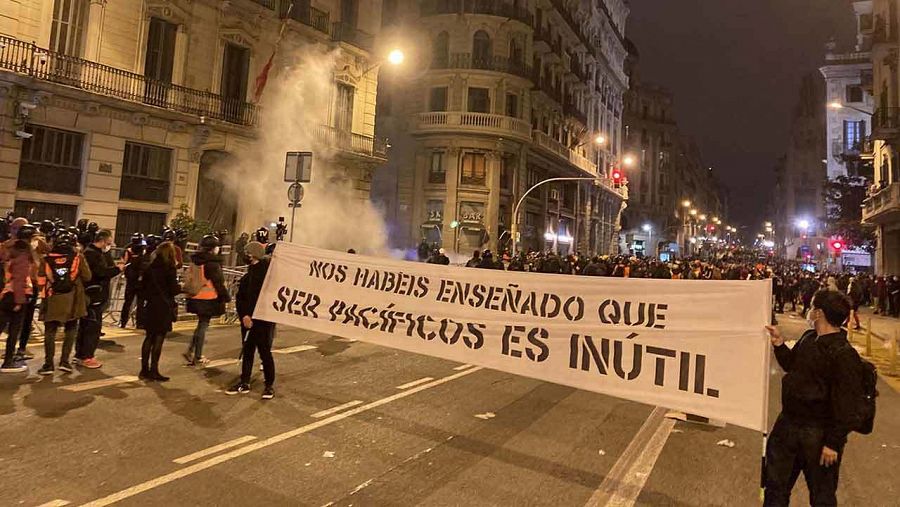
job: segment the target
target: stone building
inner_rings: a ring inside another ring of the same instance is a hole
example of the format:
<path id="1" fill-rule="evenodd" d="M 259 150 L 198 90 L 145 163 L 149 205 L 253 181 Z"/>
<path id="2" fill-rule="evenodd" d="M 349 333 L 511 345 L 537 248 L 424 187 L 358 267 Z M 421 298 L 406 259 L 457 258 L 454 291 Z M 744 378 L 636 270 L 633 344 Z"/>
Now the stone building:
<path id="1" fill-rule="evenodd" d="M 623 214 L 620 249 L 625 252 L 656 257 L 662 254 L 681 256 L 697 253 L 707 237 L 725 238 L 725 234 L 716 234 L 717 229 L 728 227 L 724 200 L 721 188 L 711 169 L 704 164 L 700 151 L 692 140 L 679 131 L 674 114 L 674 97 L 668 90 L 657 85 L 643 82 L 640 78 L 637 49 L 631 46 L 628 66 L 630 86 L 625 101 L 624 146 L 635 162 L 633 166 L 625 169 L 628 180 L 629 198 L 628 205 Z"/>
<path id="2" fill-rule="evenodd" d="M 363 199 L 368 196 L 369 171 L 385 160 L 383 147 L 374 140 L 376 72 L 366 72 L 373 60 L 374 36 L 380 27 L 381 0 L 324 0 L 291 2 L 283 0 L 0 0 L 0 205 L 36 220 L 57 216 L 71 222 L 83 217 L 115 230 L 119 245 L 134 231 L 157 233 L 183 204 L 198 217 L 228 230 L 256 228 L 245 216 L 260 205 L 223 184 L 224 176 L 213 168 L 243 150 L 260 136 L 258 125 L 267 112 L 253 103 L 254 81 L 268 61 L 284 22 L 283 45 L 319 47 L 338 53 L 329 113 L 318 120 L 317 136 L 339 152 L 336 167 L 353 180 Z M 282 50 L 274 61 L 272 78 L 287 56 Z M 262 169 L 282 173 L 282 166 Z"/>
<path id="3" fill-rule="evenodd" d="M 874 176 L 863 210 L 863 221 L 876 227 L 877 250 L 875 256 L 875 271 L 879 274 L 900 274 L 900 59 L 898 52 L 900 45 L 900 0 L 873 0 L 872 57 L 873 72 L 872 91 L 876 108 L 873 118 L 872 133 L 874 165 Z"/>
<path id="4" fill-rule="evenodd" d="M 622 0 L 581 1 L 543 0 L 427 0 L 419 2 L 398 0 L 385 3 L 383 33 L 406 40 L 404 46 L 416 49 L 410 55 L 412 74 L 396 80 L 381 79 L 379 93 L 378 134 L 389 138 L 392 156 L 373 181 L 373 196 L 384 207 L 393 244 L 409 249 L 424 240 L 465 256 L 476 248 L 512 249 L 512 221 L 518 220 L 520 249 L 611 253 L 616 249 L 619 219 L 627 193 L 610 179 L 611 172 L 623 156 L 621 133 L 624 94 L 629 84 L 623 68 L 625 59 L 624 30 L 628 9 Z M 584 178 L 584 180 L 547 183 L 527 194 L 517 217 L 512 216 L 517 204 L 531 187 L 549 178 Z"/>

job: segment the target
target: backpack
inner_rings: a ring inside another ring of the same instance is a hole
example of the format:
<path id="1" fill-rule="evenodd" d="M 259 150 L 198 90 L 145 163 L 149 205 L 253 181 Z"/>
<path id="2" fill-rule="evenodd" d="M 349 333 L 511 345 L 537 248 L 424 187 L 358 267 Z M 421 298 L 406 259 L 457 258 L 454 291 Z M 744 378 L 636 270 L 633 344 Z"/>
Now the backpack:
<path id="1" fill-rule="evenodd" d="M 50 281 L 50 294 L 66 294 L 75 289 L 75 280 L 78 274 L 78 267 L 76 264 L 77 255 L 48 255 L 46 258 L 48 274 Z"/>
<path id="2" fill-rule="evenodd" d="M 853 374 L 860 387 L 861 395 L 854 401 L 851 419 L 853 423 L 851 430 L 864 435 L 870 434 L 873 430 L 876 411 L 876 399 L 879 395 L 877 388 L 877 368 L 870 362 L 862 358 L 856 350 L 847 342 L 833 348 L 829 353 L 830 358 L 845 348 L 853 352 Z"/>
<path id="3" fill-rule="evenodd" d="M 197 295 L 207 283 L 207 280 L 204 275 L 204 267 L 201 265 L 191 264 L 189 268 L 182 287 L 185 294 L 189 297 L 193 297 Z"/>

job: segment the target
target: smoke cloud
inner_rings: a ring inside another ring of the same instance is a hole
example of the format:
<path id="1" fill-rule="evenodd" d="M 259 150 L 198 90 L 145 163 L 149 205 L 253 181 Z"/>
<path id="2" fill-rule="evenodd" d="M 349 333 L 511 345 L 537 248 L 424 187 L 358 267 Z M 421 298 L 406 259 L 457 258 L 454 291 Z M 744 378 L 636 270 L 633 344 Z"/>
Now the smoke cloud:
<path id="1" fill-rule="evenodd" d="M 290 228 L 291 210 L 288 205 L 288 183 L 283 182 L 285 153 L 289 151 L 313 151 L 312 182 L 304 185 L 305 195 L 301 206 L 296 212 L 293 241 L 301 244 L 342 251 L 352 248 L 359 252 L 374 255 L 388 255 L 385 224 L 382 214 L 370 203 L 367 192 L 354 189 L 355 180 L 364 173 L 352 167 L 353 163 L 339 156 L 339 147 L 320 134 L 321 126 L 329 123 L 330 105 L 333 101 L 334 71 L 340 63 L 340 50 L 326 51 L 320 46 L 306 44 L 301 46 L 283 47 L 279 56 L 284 66 L 273 70 L 262 98 L 258 138 L 246 146 L 231 150 L 234 156 L 218 167 L 216 177 L 238 196 L 239 222 L 236 236 L 243 232 L 251 232 L 262 226 L 269 227 L 283 215 Z M 365 80 L 360 80 L 360 86 L 367 86 Z"/>

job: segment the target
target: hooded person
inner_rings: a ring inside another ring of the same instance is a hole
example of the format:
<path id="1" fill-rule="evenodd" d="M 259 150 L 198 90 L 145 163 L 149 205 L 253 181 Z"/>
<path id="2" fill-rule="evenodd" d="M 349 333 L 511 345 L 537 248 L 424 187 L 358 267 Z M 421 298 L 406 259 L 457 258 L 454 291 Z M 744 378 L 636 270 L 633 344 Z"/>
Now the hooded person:
<path id="1" fill-rule="evenodd" d="M 4 263 L 3 270 L 4 274 L 3 287 L 0 293 L 0 332 L 6 330 L 8 334 L 3 362 L 0 366 L 0 373 L 18 373 L 27 371 L 27 367 L 23 361 L 15 359 L 16 345 L 18 341 L 24 308 L 35 289 L 33 283 L 34 267 L 34 257 L 29 243 L 21 239 L 16 239 L 4 249 L 3 256 Z"/>
<path id="2" fill-rule="evenodd" d="M 259 354 L 264 376 L 264 388 L 261 399 L 272 399 L 274 395 L 275 367 L 271 349 L 273 343 L 275 328 L 274 323 L 257 319 L 253 316 L 269 266 L 269 261 L 264 244 L 255 241 L 247 244 L 245 251 L 249 262 L 247 273 L 241 278 L 235 300 L 237 313 L 241 323 L 242 341 L 242 363 L 241 378 L 237 384 L 225 391 L 227 395 L 244 394 L 250 392 L 250 382 L 255 352 Z"/>
<path id="3" fill-rule="evenodd" d="M 212 318 L 224 315 L 226 303 L 231 300 L 226 286 L 221 264 L 222 260 L 219 254 L 219 239 L 213 235 L 205 235 L 199 243 L 199 251 L 191 256 L 191 264 L 184 288 L 188 296 L 186 310 L 190 313 L 197 315 L 198 322 L 193 335 L 191 344 L 188 349 L 183 355 L 189 366 L 202 365 L 209 361 L 202 355 L 206 332 Z"/>

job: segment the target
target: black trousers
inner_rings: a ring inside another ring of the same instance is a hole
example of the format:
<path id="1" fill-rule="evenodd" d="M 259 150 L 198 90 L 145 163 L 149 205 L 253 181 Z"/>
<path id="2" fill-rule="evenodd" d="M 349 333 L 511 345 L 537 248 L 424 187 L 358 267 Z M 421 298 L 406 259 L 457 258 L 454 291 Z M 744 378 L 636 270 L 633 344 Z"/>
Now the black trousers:
<path id="1" fill-rule="evenodd" d="M 7 311 L 0 311 L 0 332 L 7 331 L 6 347 L 4 356 L 3 365 L 12 365 L 14 360 L 17 344 L 20 336 L 21 328 L 21 324 L 24 314 L 24 306 L 19 312 Z"/>
<path id="2" fill-rule="evenodd" d="M 26 347 L 31 334 L 33 330 L 34 315 L 38 299 L 36 295 L 30 297 L 28 303 L 23 306 L 22 312 L 23 314 L 22 323 L 20 327 L 21 330 L 19 334 L 19 350 L 24 351 Z"/>
<path id="3" fill-rule="evenodd" d="M 126 285 L 125 289 L 124 298 L 121 309 L 120 327 L 124 328 L 127 325 L 130 315 L 132 305 L 136 299 L 137 301 L 135 320 L 135 324 L 137 328 L 143 328 L 143 306 L 141 302 L 139 294 L 138 296 L 137 281 L 126 281 Z"/>
<path id="4" fill-rule="evenodd" d="M 98 346 L 101 332 L 103 308 L 97 305 L 89 305 L 87 311 L 87 315 L 79 320 L 78 334 L 75 347 L 75 358 L 82 360 L 94 357 L 96 350 Z"/>
<path id="5" fill-rule="evenodd" d="M 252 372 L 254 357 L 254 352 L 258 352 L 263 366 L 265 386 L 273 386 L 275 379 L 275 368 L 273 356 L 271 351 L 274 335 L 274 325 L 267 322 L 253 321 L 253 328 L 247 329 L 241 326 L 241 331 L 244 338 L 242 353 L 242 364 L 241 383 L 249 384 Z"/>
<path id="6" fill-rule="evenodd" d="M 55 340 L 57 332 L 60 326 L 60 322 L 45 322 L 45 339 L 44 343 L 45 357 L 44 365 L 53 366 L 55 352 Z M 71 350 L 76 339 L 79 321 L 77 320 L 72 320 L 64 323 L 64 339 L 61 353 L 60 362 L 69 362 Z"/>
<path id="7" fill-rule="evenodd" d="M 838 449 L 838 461 L 828 467 L 821 466 L 820 461 L 823 445 L 824 429 L 820 427 L 800 425 L 780 415 L 768 439 L 766 453 L 766 481 L 764 507 L 787 507 L 790 503 L 791 491 L 802 471 L 806 481 L 812 506 L 837 506 L 836 492 L 838 485 L 839 467 L 844 449 Z"/>
<path id="8" fill-rule="evenodd" d="M 158 367 L 162 349 L 166 333 L 152 333 L 148 330 L 145 334 L 145 338 L 142 344 L 141 355 L 141 368 L 142 372 L 160 373 Z"/>

